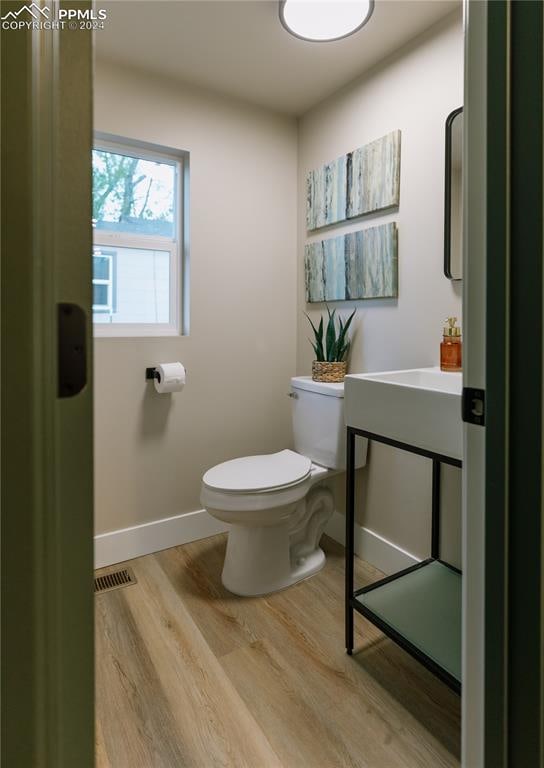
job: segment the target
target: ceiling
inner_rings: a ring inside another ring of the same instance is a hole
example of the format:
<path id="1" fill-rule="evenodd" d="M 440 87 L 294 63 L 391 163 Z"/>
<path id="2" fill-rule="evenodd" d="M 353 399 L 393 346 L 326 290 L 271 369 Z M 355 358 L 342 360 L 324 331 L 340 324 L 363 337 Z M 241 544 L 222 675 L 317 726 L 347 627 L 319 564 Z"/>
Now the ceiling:
<path id="1" fill-rule="evenodd" d="M 336 42 L 320 43 L 304 41 L 289 35 L 279 22 L 277 0 L 117 0 L 98 4 L 109 12 L 104 28 L 95 35 L 97 56 L 166 77 L 194 84 L 281 112 L 300 115 L 456 9 L 460 12 L 462 0 L 376 0 L 374 13 L 367 25 L 353 36 Z"/>

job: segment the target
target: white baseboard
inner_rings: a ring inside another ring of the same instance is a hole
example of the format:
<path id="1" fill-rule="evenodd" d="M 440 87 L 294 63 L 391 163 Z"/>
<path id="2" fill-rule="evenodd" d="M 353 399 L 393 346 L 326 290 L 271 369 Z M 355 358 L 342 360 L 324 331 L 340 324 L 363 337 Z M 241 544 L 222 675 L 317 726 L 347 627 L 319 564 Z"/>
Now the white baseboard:
<path id="1" fill-rule="evenodd" d="M 98 535 L 94 539 L 94 548 L 95 568 L 100 568 L 121 562 L 224 532 L 228 529 L 227 525 L 212 517 L 205 509 L 192 512 Z"/>
<path id="2" fill-rule="evenodd" d="M 95 568 L 100 568 L 122 562 L 165 549 L 194 541 L 228 531 L 228 525 L 212 517 L 205 509 L 192 512 L 98 535 L 94 538 Z M 357 555 L 386 574 L 394 573 L 417 563 L 421 560 L 368 528 L 355 524 L 355 551 Z M 343 545 L 345 541 L 345 517 L 335 511 L 325 530 L 326 534 Z"/>
<path id="3" fill-rule="evenodd" d="M 354 550 L 357 555 L 361 558 L 388 575 L 417 564 L 421 560 L 368 528 L 355 524 Z M 326 534 L 343 545 L 345 544 L 345 516 L 335 511 L 325 530 Z"/>

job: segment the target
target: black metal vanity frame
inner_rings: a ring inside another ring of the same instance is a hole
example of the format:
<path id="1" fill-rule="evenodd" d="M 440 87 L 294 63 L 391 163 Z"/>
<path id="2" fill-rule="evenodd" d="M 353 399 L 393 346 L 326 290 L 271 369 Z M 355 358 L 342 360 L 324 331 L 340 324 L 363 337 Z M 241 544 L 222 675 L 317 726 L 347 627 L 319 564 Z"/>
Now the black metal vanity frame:
<path id="1" fill-rule="evenodd" d="M 354 643 L 354 610 L 361 614 L 459 694 L 462 684 L 451 674 L 366 606 L 362 605 L 356 598 L 404 576 L 435 561 L 439 562 L 457 573 L 461 573 L 458 569 L 440 559 L 440 474 L 441 464 L 447 464 L 458 468 L 462 468 L 462 461 L 353 427 L 347 427 L 346 510 L 345 583 L 345 633 L 347 654 L 352 655 Z M 357 437 L 367 438 L 432 460 L 432 512 L 431 557 L 417 564 L 357 590 L 354 587 L 354 555 L 355 495 L 355 442 Z"/>

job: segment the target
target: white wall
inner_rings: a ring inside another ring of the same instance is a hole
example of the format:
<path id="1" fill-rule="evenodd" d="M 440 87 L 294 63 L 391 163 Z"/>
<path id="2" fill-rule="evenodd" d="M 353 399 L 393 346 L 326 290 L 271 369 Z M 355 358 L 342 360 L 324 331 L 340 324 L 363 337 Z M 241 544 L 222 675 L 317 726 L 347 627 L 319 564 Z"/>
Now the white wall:
<path id="1" fill-rule="evenodd" d="M 297 373 L 309 374 L 313 354 L 308 341 L 308 326 L 302 310 L 315 317 L 324 309 L 323 305 L 305 305 L 303 260 L 305 242 L 395 220 L 399 229 L 399 300 L 376 300 L 334 305 L 344 309 L 357 306 L 356 331 L 350 363 L 350 372 L 361 372 L 438 365 L 442 326 L 447 315 L 461 316 L 460 287 L 443 276 L 443 228 L 445 119 L 452 110 L 463 103 L 463 43 L 461 17 L 457 12 L 418 38 L 395 55 L 305 115 L 299 123 L 298 264 L 298 324 Z M 402 131 L 400 205 L 398 211 L 373 215 L 347 225 L 338 225 L 307 236 L 305 221 L 305 179 L 308 171 L 395 129 Z M 430 537 L 431 470 L 429 461 L 375 443 L 370 447 L 368 467 L 362 471 L 361 523 L 417 556 L 428 556 Z M 456 563 L 459 559 L 460 486 L 458 469 L 444 471 L 445 520 L 444 553 Z"/>
<path id="2" fill-rule="evenodd" d="M 100 533 L 199 509 L 200 477 L 209 466 L 235 456 L 283 449 L 291 440 L 288 381 L 296 366 L 296 237 L 297 138 L 296 121 L 182 85 L 98 61 L 95 76 L 95 130 L 189 151 L 191 170 L 191 310 L 190 336 L 154 339 L 96 339 L 95 344 L 95 484 L 96 532 Z M 183 393 L 159 397 L 144 379 L 147 365 L 180 359 L 188 369 L 188 383 Z"/>

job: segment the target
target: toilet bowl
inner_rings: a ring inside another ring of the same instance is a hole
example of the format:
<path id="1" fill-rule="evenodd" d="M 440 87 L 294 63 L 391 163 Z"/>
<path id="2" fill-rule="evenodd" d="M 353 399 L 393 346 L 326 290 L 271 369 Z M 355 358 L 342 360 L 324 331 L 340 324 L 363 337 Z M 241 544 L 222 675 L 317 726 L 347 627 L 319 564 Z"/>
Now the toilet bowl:
<path id="1" fill-rule="evenodd" d="M 246 457 L 226 462 L 211 469 L 203 477 L 201 502 L 211 515 L 230 525 L 222 580 L 225 587 L 233 593 L 246 596 L 270 593 L 288 586 L 317 572 L 324 565 L 325 557 L 318 543 L 324 528 L 334 509 L 333 497 L 330 489 L 313 487 L 331 473 L 327 469 L 312 464 L 311 460 L 290 450 L 285 450 L 271 455 Z"/>
<path id="2" fill-rule="evenodd" d="M 319 544 L 322 533 L 335 508 L 333 492 L 323 482 L 345 468 L 345 428 L 343 420 L 343 384 L 314 383 L 309 377 L 296 377 L 291 380 L 292 413 L 295 442 L 295 451 L 288 449 L 271 454 L 236 458 L 213 467 L 203 475 L 200 502 L 212 516 L 229 524 L 227 547 L 221 581 L 229 591 L 242 596 L 264 595 L 285 588 L 318 572 L 325 565 L 325 556 Z M 360 441 L 355 466 L 363 466 L 366 461 L 366 441 Z"/>

